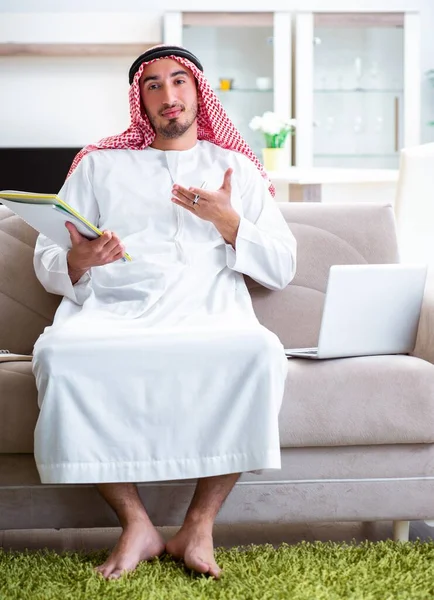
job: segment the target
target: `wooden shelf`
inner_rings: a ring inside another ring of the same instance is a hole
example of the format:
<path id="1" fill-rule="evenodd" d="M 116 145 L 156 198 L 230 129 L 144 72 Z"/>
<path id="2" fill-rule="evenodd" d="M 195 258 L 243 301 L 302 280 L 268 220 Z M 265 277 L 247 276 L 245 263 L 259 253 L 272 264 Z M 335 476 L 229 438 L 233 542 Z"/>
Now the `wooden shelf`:
<path id="1" fill-rule="evenodd" d="M 402 28 L 404 24 L 404 13 L 361 13 L 314 13 L 314 27 L 336 27 L 351 28 L 380 27 Z"/>
<path id="2" fill-rule="evenodd" d="M 14 43 L 0 43 L 0 56 L 80 56 L 84 57 L 89 56 L 138 56 L 145 51 L 161 42 L 151 43 L 115 43 L 111 44 L 85 43 L 70 43 L 66 44 L 52 43 L 34 43 L 30 44 Z"/>
<path id="3" fill-rule="evenodd" d="M 184 26 L 199 26 L 242 27 L 273 27 L 273 12 L 254 13 L 212 12 L 182 12 L 182 22 Z"/>

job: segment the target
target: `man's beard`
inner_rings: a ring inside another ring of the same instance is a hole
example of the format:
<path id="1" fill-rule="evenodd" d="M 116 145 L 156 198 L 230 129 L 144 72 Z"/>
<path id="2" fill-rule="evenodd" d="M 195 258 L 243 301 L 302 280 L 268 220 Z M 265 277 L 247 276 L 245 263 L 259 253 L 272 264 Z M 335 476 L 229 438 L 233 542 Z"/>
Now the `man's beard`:
<path id="1" fill-rule="evenodd" d="M 196 121 L 198 109 L 197 104 L 191 108 L 190 113 L 191 116 L 186 121 L 180 122 L 179 117 L 172 119 L 165 125 L 159 125 L 156 123 L 156 119 L 148 115 L 148 117 L 156 133 L 165 139 L 175 139 L 181 137 L 192 125 Z"/>

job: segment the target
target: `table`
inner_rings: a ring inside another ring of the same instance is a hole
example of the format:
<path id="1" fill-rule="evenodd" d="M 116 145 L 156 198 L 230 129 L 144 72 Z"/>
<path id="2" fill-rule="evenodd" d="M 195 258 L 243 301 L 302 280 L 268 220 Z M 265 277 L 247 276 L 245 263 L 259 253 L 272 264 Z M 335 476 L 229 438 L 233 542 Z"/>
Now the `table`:
<path id="1" fill-rule="evenodd" d="M 330 184 L 342 184 L 346 185 L 359 184 L 396 184 L 398 180 L 399 171 L 392 169 L 360 169 L 318 168 L 314 167 L 310 168 L 290 167 L 288 169 L 280 171 L 272 171 L 268 172 L 269 177 L 274 185 L 282 189 L 282 185 L 288 184 L 289 201 L 316 202 L 321 202 L 323 197 L 323 186 Z"/>

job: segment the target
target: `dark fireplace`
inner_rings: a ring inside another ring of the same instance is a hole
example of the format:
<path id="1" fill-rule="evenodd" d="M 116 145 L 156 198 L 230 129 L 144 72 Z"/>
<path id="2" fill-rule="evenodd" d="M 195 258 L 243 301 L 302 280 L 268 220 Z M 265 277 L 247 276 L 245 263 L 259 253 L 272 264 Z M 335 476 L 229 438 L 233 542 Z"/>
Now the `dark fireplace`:
<path id="1" fill-rule="evenodd" d="M 62 186 L 72 162 L 80 148 L 0 148 L 0 190 L 11 190 L 47 193 L 57 193 Z"/>

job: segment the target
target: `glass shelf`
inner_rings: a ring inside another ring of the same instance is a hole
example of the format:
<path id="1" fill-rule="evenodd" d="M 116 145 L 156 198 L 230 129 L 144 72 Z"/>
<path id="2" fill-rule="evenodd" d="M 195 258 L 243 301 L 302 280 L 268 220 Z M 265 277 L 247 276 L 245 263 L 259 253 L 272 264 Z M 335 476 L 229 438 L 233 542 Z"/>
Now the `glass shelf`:
<path id="1" fill-rule="evenodd" d="M 322 89 L 316 88 L 318 89 L 314 89 L 314 93 L 358 93 L 362 94 L 373 93 L 385 93 L 383 94 L 390 93 L 399 94 L 403 93 L 403 89 L 383 89 L 365 88 L 343 89 L 344 88 L 336 89 L 328 89 L 326 88 Z"/>
<path id="2" fill-rule="evenodd" d="M 345 158 L 351 159 L 358 158 L 397 158 L 398 153 L 394 154 L 386 153 L 367 153 L 349 154 L 341 153 L 343 154 L 327 153 L 318 153 L 320 154 L 315 153 L 313 157 L 322 158 L 340 158 L 338 159 Z"/>
<path id="3" fill-rule="evenodd" d="M 214 88 L 214 91 L 218 93 L 232 93 L 236 92 L 247 93 L 272 93 L 274 90 L 270 88 L 265 90 L 254 88 L 232 88 L 228 90 L 223 90 L 219 88 Z"/>

